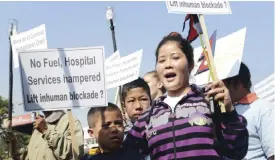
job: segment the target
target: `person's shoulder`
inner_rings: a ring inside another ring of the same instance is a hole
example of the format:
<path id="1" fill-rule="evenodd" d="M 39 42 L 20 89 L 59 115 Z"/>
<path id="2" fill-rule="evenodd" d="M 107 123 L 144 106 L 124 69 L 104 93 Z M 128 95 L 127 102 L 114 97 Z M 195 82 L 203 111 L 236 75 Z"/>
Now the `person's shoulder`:
<path id="1" fill-rule="evenodd" d="M 261 114 L 266 114 L 266 113 L 274 110 L 274 103 L 268 101 L 260 98 L 258 99 L 251 104 L 250 105 L 251 108 L 255 110 Z"/>
<path id="2" fill-rule="evenodd" d="M 95 155 L 86 154 L 79 159 L 81 160 L 92 160 L 92 156 L 93 156 Z"/>
<path id="3" fill-rule="evenodd" d="M 147 120 L 147 118 L 149 118 L 154 111 L 159 109 L 163 107 L 161 102 L 165 101 L 164 100 L 167 96 L 168 95 L 165 95 L 161 96 L 152 102 L 152 105 L 148 108 L 139 116 L 138 120 L 139 122 L 143 122 Z"/>
<path id="4" fill-rule="evenodd" d="M 263 104 L 269 108 L 274 108 L 274 103 L 271 102 L 261 98 L 259 98 L 252 103 L 253 104 L 258 104 L 263 105 Z"/>
<path id="5" fill-rule="evenodd" d="M 64 124 L 69 124 L 69 117 L 70 119 L 69 114 L 68 112 L 64 112 L 64 114 L 60 119 L 59 123 L 62 122 Z M 76 125 L 80 125 L 82 128 L 80 120 L 76 117 L 74 116 L 72 116 L 73 120 L 73 121 Z"/>
<path id="6" fill-rule="evenodd" d="M 139 117 L 137 121 L 141 123 L 142 122 L 147 121 L 145 120 L 149 117 L 147 116 L 151 116 L 149 115 L 152 108 L 151 107 L 153 106 L 151 106 L 145 110 Z"/>
<path id="7" fill-rule="evenodd" d="M 144 159 L 142 155 L 136 150 L 134 150 L 130 148 L 126 147 L 122 147 L 121 150 L 123 153 L 122 153 L 125 157 L 126 159 L 137 160 L 142 160 Z"/>
<path id="8" fill-rule="evenodd" d="M 88 154 L 84 156 L 79 160 L 105 160 L 104 157 L 103 158 L 101 154 L 90 155 Z"/>

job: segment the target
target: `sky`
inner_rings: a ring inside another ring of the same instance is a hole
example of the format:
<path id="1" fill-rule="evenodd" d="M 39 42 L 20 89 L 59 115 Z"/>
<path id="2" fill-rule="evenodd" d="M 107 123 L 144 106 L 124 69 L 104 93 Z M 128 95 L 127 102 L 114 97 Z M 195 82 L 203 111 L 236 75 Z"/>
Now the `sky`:
<path id="1" fill-rule="evenodd" d="M 124 56 L 143 48 L 143 56 L 140 71 L 140 77 L 155 68 L 155 49 L 162 38 L 169 33 L 173 31 L 182 33 L 182 26 L 185 14 L 176 14 L 168 13 L 165 1 L 161 2 L 0 2 L 0 51 L 1 55 L 0 62 L 0 70 L 1 74 L 0 83 L 0 96 L 8 97 L 9 76 L 8 72 L 9 62 L 9 53 L 8 24 L 10 19 L 16 19 L 19 23 L 19 28 L 18 32 L 22 32 L 38 26 L 42 24 L 46 25 L 48 48 L 66 48 L 81 47 L 104 46 L 106 58 L 112 54 L 113 50 L 110 26 L 105 16 L 106 10 L 108 6 L 114 7 L 115 17 L 115 28 L 117 45 L 121 55 Z M 247 27 L 246 38 L 243 57 L 243 62 L 247 64 L 251 72 L 253 85 L 262 80 L 274 72 L 274 2 L 230 2 L 232 13 L 231 15 L 206 15 L 205 20 L 209 35 L 217 28 L 217 39 L 225 36 L 245 27 Z M 22 103 L 22 96 L 19 69 L 14 69 L 14 99 L 15 103 Z M 86 116 L 89 108 L 83 109 L 73 109 L 73 113 L 81 122 L 83 127 L 87 127 L 87 123 Z M 114 102 L 115 88 L 108 90 L 108 101 Z M 15 105 L 15 115 L 23 114 L 24 110 L 22 105 Z M 194 48 L 201 46 L 198 39 L 192 43 Z M 186 29 L 182 36 L 186 37 L 188 30 Z"/>

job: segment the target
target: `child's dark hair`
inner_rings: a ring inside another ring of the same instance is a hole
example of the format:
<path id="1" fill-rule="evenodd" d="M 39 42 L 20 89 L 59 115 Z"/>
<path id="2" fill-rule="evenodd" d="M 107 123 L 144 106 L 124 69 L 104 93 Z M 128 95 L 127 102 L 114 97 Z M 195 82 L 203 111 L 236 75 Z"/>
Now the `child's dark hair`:
<path id="1" fill-rule="evenodd" d="M 235 86 L 240 82 L 246 89 L 250 91 L 252 84 L 251 80 L 251 76 L 249 68 L 242 62 L 241 61 L 240 69 L 238 75 L 236 75 L 236 76 L 225 79 L 224 82 L 229 83 L 227 84 L 231 84 Z"/>
<path id="2" fill-rule="evenodd" d="M 187 59 L 189 66 L 194 65 L 194 61 L 193 48 L 190 43 L 189 41 L 182 37 L 179 33 L 175 32 L 171 32 L 169 35 L 164 37 L 158 45 L 157 49 L 156 50 L 155 57 L 156 55 L 156 63 L 158 60 L 159 50 L 162 46 L 168 42 L 169 42 L 173 41 L 178 43 L 179 47 L 185 55 Z"/>
<path id="3" fill-rule="evenodd" d="M 110 102 L 109 101 L 108 106 L 97 107 L 93 107 L 88 111 L 87 118 L 89 128 L 91 128 L 95 127 L 96 121 L 99 117 L 96 115 L 104 115 L 104 112 L 107 111 L 117 111 L 121 112 L 118 106 Z M 102 118 L 104 118 L 103 116 Z"/>
<path id="4" fill-rule="evenodd" d="M 125 99 L 127 95 L 127 92 L 132 89 L 137 88 L 143 88 L 148 95 L 150 99 L 150 105 L 152 100 L 151 99 L 150 89 L 148 85 L 144 80 L 144 79 L 139 77 L 139 78 L 124 85 L 123 85 L 121 93 L 121 100 L 124 104 L 125 103 Z"/>
<path id="5" fill-rule="evenodd" d="M 154 71 L 151 71 L 145 74 L 147 75 L 151 75 L 159 81 L 160 81 L 160 79 L 156 70 L 152 70 Z M 161 89 L 160 89 L 163 94 L 167 91 L 166 90 L 163 85 Z"/>

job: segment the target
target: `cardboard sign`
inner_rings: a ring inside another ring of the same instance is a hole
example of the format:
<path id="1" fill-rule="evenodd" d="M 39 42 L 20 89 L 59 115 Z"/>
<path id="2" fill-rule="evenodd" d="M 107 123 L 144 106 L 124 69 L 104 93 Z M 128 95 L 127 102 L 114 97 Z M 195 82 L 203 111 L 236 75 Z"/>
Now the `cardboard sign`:
<path id="1" fill-rule="evenodd" d="M 107 105 L 107 93 L 105 87 L 104 47 L 89 47 L 85 48 L 52 49 L 40 50 L 35 50 L 20 52 L 19 56 L 20 58 L 20 65 L 22 86 L 24 105 L 26 111 L 43 110 L 50 110 L 77 107 L 84 107 L 103 106 Z"/>
<path id="2" fill-rule="evenodd" d="M 24 32 L 11 36 L 11 42 L 13 54 L 13 60 L 14 68 L 18 68 L 19 66 L 18 57 L 18 53 L 21 51 L 35 49 L 47 49 L 47 45 L 46 32 L 45 24 L 44 24 L 32 29 L 25 32 Z"/>
<path id="3" fill-rule="evenodd" d="M 275 79 L 275 75 L 274 73 L 272 74 L 263 80 L 254 85 L 254 90 L 257 95 L 259 98 L 264 99 L 273 103 L 275 102 L 274 99 L 274 93 L 275 89 L 274 84 Z"/>
<path id="4" fill-rule="evenodd" d="M 227 36 L 221 38 L 217 40 L 216 44 L 214 61 L 217 71 L 218 78 L 221 80 L 224 79 L 237 75 L 239 71 L 241 62 L 242 60 L 243 51 L 245 42 L 246 28 L 241 29 Z M 202 73 L 195 76 L 195 81 L 197 85 L 203 85 L 208 83 L 209 75 L 209 71 L 206 71 Z M 194 58 L 195 62 L 198 62 L 197 61 L 200 56 L 202 52 L 202 49 L 203 48 L 199 47 L 194 49 Z M 190 74 L 194 76 L 200 64 L 200 63 L 195 63 L 195 66 Z M 210 82 L 212 82 L 212 78 L 210 78 Z"/>
<path id="5" fill-rule="evenodd" d="M 120 54 L 118 50 L 116 52 L 112 54 L 107 58 L 105 60 L 105 65 L 114 61 L 120 58 Z"/>
<path id="6" fill-rule="evenodd" d="M 209 0 L 200 0 L 202 1 L 194 0 L 167 0 L 166 3 L 168 11 L 168 13 L 187 14 L 213 14 L 211 15 L 220 14 L 231 14 L 231 9 L 228 1 L 217 0 L 213 1 Z"/>
<path id="7" fill-rule="evenodd" d="M 12 126 L 18 126 L 28 124 L 33 123 L 35 119 L 35 114 L 33 113 L 28 113 L 30 114 L 26 114 L 18 116 L 13 116 L 12 119 Z"/>
<path id="8" fill-rule="evenodd" d="M 107 64 L 106 65 L 106 85 L 108 89 L 120 86 L 127 83 L 137 79 L 139 77 L 139 73 L 142 56 L 143 49 L 140 50 L 126 56 L 116 60 L 111 63 Z"/>

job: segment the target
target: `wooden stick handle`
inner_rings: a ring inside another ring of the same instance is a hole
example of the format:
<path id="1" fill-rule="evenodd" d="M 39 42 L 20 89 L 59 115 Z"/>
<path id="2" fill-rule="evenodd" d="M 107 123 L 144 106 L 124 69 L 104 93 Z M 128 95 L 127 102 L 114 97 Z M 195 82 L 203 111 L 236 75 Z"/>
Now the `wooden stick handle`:
<path id="1" fill-rule="evenodd" d="M 75 134 L 75 129 L 73 117 L 71 109 L 68 109 L 68 115 L 70 130 L 71 135 L 72 145 L 73 158 L 74 160 L 78 160 L 79 150 L 76 139 Z"/>
<path id="2" fill-rule="evenodd" d="M 207 60 L 208 62 L 209 70 L 211 74 L 212 78 L 214 81 L 218 80 L 218 78 L 215 65 L 213 57 L 212 50 L 209 40 L 208 34 L 205 22 L 204 17 L 201 13 L 199 16 L 199 19 L 201 26 L 204 37 L 204 40 L 206 44 L 207 50 L 207 55 L 204 56 L 208 56 Z M 219 101 L 219 104 L 221 108 L 221 112 L 224 113 L 226 112 L 225 108 L 225 104 L 224 106 L 223 102 Z"/>

